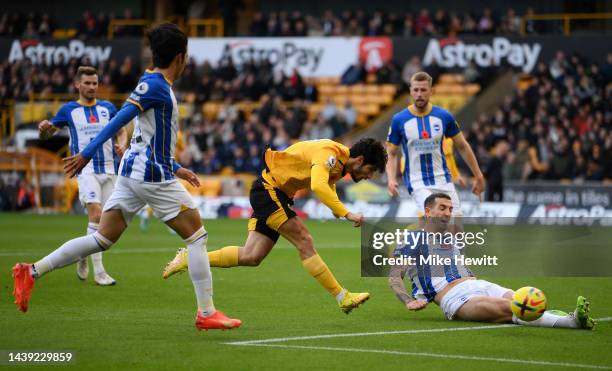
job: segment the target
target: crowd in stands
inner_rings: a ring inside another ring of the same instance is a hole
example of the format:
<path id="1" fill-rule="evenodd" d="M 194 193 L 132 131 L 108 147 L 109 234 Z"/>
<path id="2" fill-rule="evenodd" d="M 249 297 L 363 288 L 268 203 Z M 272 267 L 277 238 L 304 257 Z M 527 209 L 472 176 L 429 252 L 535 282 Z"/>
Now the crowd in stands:
<path id="1" fill-rule="evenodd" d="M 11 64 L 6 60 L 0 63 L 0 104 L 6 103 L 7 100 L 22 101 L 28 101 L 34 93 L 38 98 L 43 99 L 52 94 L 76 94 L 73 81 L 78 65 L 89 65 L 88 61 L 71 60 L 66 64 L 59 64 L 52 67 L 32 64 L 29 59 L 24 59 Z M 100 86 L 111 87 L 114 93 L 126 93 L 131 91 L 137 83 L 141 67 L 135 65 L 130 57 L 126 57 L 122 62 L 114 59 L 98 65 Z"/>
<path id="2" fill-rule="evenodd" d="M 508 9 L 505 14 L 494 14 L 490 8 L 484 7 L 480 12 L 467 12 L 460 14 L 449 12 L 443 9 L 432 11 L 428 9 L 422 9 L 417 12 L 396 13 L 392 12 L 386 13 L 381 10 L 368 14 L 363 10 L 346 10 L 336 14 L 330 10 L 325 11 L 322 16 L 305 15 L 299 11 L 287 12 L 288 11 L 271 12 L 266 14 L 259 12 L 255 14 L 249 29 L 251 36 L 401 36 L 405 37 L 422 36 L 455 36 L 465 34 L 517 34 L 520 30 L 520 18 L 512 8 Z M 536 32 L 535 26 L 531 25 L 527 32 Z M 531 8 L 527 13 L 534 13 Z"/>
<path id="3" fill-rule="evenodd" d="M 468 138 L 478 157 L 492 188 L 499 186 L 502 180 L 521 180 L 534 179 L 545 180 L 600 181 L 606 179 L 612 180 L 612 90 L 609 85 L 612 81 L 612 53 L 608 54 L 607 63 L 602 67 L 574 55 L 566 55 L 559 51 L 550 63 L 538 63 L 529 87 L 525 89 L 516 88 L 512 96 L 507 96 L 499 108 L 492 116 L 482 115 L 467 134 Z"/>
<path id="4" fill-rule="evenodd" d="M 41 13 L 31 12 L 27 14 L 15 13 L 9 13 L 7 12 L 0 15 L 0 37 L 12 37 L 26 39 L 30 39 L 47 38 L 52 36 L 54 31 L 57 27 L 56 22 L 50 17 L 48 13 Z M 74 25 L 68 25 L 64 28 L 74 28 L 76 31 L 76 37 L 83 39 L 102 38 L 106 38 L 108 33 L 108 27 L 110 20 L 115 19 L 129 20 L 135 18 L 131 8 L 125 8 L 121 16 L 117 16 L 113 13 L 108 14 L 101 12 L 95 15 L 89 10 L 85 11 L 80 19 Z M 143 35 L 142 27 L 136 26 L 119 26 L 114 29 L 114 36 L 120 37 L 129 36 L 137 37 Z"/>
<path id="5" fill-rule="evenodd" d="M 187 140 L 187 149 L 182 155 L 182 162 L 197 172 L 208 174 L 217 172 L 225 167 L 237 172 L 258 172 L 262 169 L 261 155 L 266 145 L 281 151 L 295 141 L 339 137 L 352 128 L 357 121 L 357 111 L 349 101 L 340 107 L 331 101 L 327 101 L 321 113 L 310 121 L 307 112 L 307 105 L 318 100 L 317 86 L 304 81 L 296 69 L 286 76 L 281 70 L 273 70 L 269 62 L 247 64 L 238 69 L 229 58 L 214 69 L 208 62 L 198 66 L 191 61 L 186 68 L 184 74 L 175 86 L 178 100 L 186 101 L 193 100 L 199 105 L 205 102 L 222 102 L 221 107 L 216 117 L 212 119 L 198 112 L 186 121 L 183 125 Z M 242 101 L 261 102 L 253 112 L 242 110 L 237 103 Z"/>

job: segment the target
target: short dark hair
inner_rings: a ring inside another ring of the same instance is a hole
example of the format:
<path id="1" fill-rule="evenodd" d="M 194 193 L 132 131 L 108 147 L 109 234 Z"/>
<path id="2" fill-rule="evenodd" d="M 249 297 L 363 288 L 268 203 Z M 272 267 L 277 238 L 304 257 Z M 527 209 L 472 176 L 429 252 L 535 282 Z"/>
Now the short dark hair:
<path id="1" fill-rule="evenodd" d="M 176 24 L 165 22 L 154 26 L 147 30 L 146 34 L 153 56 L 153 67 L 167 68 L 178 54 L 185 54 L 187 51 L 187 36 Z"/>
<path id="2" fill-rule="evenodd" d="M 448 200 L 452 200 L 450 196 L 444 193 L 438 192 L 439 193 L 434 193 L 430 195 L 425 199 L 424 203 L 424 207 L 429 208 L 433 207 L 435 204 L 437 199 L 440 198 L 446 199 Z"/>
<path id="3" fill-rule="evenodd" d="M 362 155 L 364 159 L 363 165 L 373 165 L 380 173 L 384 173 L 387 160 L 387 153 L 382 143 L 372 138 L 362 138 L 350 148 L 350 157 L 355 158 Z"/>
<path id="4" fill-rule="evenodd" d="M 91 66 L 79 66 L 77 69 L 75 76 L 75 80 L 80 80 L 83 75 L 87 75 L 88 76 L 93 75 L 97 75 L 98 73 L 96 68 Z"/>

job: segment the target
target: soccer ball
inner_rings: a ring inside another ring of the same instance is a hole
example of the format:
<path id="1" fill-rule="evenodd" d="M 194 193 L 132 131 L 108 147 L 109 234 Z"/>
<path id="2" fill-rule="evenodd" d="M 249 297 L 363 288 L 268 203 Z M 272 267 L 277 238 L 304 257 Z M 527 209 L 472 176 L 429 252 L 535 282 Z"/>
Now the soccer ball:
<path id="1" fill-rule="evenodd" d="M 531 321 L 539 319 L 547 308 L 547 301 L 543 292 L 534 287 L 522 287 L 515 292 L 512 298 L 511 307 L 512 312 L 519 318 L 525 321 Z"/>

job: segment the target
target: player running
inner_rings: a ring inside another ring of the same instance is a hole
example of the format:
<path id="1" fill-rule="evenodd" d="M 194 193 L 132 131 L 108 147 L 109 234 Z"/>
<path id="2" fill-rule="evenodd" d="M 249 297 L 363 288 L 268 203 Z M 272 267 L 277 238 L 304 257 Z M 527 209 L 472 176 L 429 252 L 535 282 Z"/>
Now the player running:
<path id="1" fill-rule="evenodd" d="M 403 179 L 408 191 L 422 212 L 425 199 L 433 193 L 440 192 L 448 194 L 451 198 L 455 206 L 453 215 L 462 216 L 459 198 L 455 189 L 443 149 L 443 141 L 444 137 L 452 138 L 454 146 L 468 165 L 475 179 L 472 191 L 477 197 L 484 191 L 484 177 L 479 168 L 475 155 L 460 130 L 458 124 L 450 112 L 440 107 L 431 105 L 429 101 L 432 94 L 432 79 L 430 75 L 424 72 L 417 72 L 411 77 L 410 92 L 414 104 L 394 115 L 389 131 L 387 142 L 387 149 L 389 160 L 386 167 L 388 182 L 388 191 L 391 196 L 399 196 L 397 174 L 399 156 L 398 151 L 401 146 L 405 160 Z"/>
<path id="2" fill-rule="evenodd" d="M 171 85 L 182 73 L 186 64 L 187 37 L 175 24 L 163 23 L 149 30 L 147 36 L 151 47 L 154 69 L 146 71 L 120 111 L 90 144 L 81 152 L 65 160 L 65 172 L 72 177 L 86 166 L 100 147 L 122 127 L 135 118 L 135 127 L 130 147 L 123 157 L 114 191 L 104 206 L 99 229 L 90 235 L 70 240 L 57 249 L 34 264 L 17 263 L 13 269 L 15 302 L 23 312 L 27 311 L 29 301 L 35 281 L 52 270 L 69 265 L 91 254 L 107 250 L 117 241 L 136 212 L 147 204 L 153 209 L 154 214 L 184 239 L 189 257 L 189 271 L 196 294 L 198 306 L 195 325 L 199 329 L 231 329 L 241 326 L 241 320 L 228 318 L 214 307 L 212 296 L 212 278 L 206 249 L 207 235 L 193 199 L 175 177 L 183 179 L 196 187 L 200 185 L 198 178 L 193 172 L 180 166 L 173 158 L 178 127 L 178 107 Z"/>
<path id="3" fill-rule="evenodd" d="M 595 323 L 590 316 L 590 303 L 582 296 L 578 296 L 576 309 L 570 314 L 555 310 L 545 311 L 539 319 L 532 321 L 524 321 L 514 316 L 511 310 L 511 302 L 514 291 L 491 282 L 477 279 L 467 267 L 456 263 L 453 257 L 461 254 L 455 246 L 450 247 L 441 245 L 431 241 L 424 242 L 427 238 L 412 238 L 417 242 L 415 246 L 405 246 L 396 249 L 395 256 L 415 256 L 415 265 L 401 266 L 393 266 L 390 271 L 389 282 L 391 288 L 400 301 L 410 310 L 416 311 L 424 308 L 432 301 L 439 305 L 448 320 L 459 319 L 457 320 L 505 323 L 513 323 L 532 326 L 592 329 Z M 433 193 L 424 200 L 425 217 L 423 230 L 411 233 L 445 233 L 448 229 L 453 210 L 453 204 L 450 196 L 444 193 Z M 449 265 L 435 265 L 423 263 L 419 257 L 430 255 L 451 258 Z M 403 279 L 407 274 L 412 283 L 412 295 L 407 294 Z"/>
<path id="4" fill-rule="evenodd" d="M 96 99 L 98 84 L 98 75 L 95 67 L 85 66 L 79 66 L 75 76 L 75 87 L 79 92 L 79 100 L 64 104 L 51 121 L 45 120 L 39 123 L 39 131 L 41 139 L 47 139 L 55 132 L 67 126 L 69 130 L 71 155 L 75 155 L 82 151 L 99 133 L 117 113 L 115 106 L 108 101 Z M 87 210 L 88 218 L 87 234 L 92 234 L 98 230 L 102 209 L 112 192 L 116 178 L 113 147 L 117 155 L 120 159 L 128 146 L 127 132 L 122 128 L 117 133 L 114 140 L 108 140 L 93 154 L 92 161 L 83 168 L 77 176 L 80 201 Z M 97 285 L 106 286 L 114 285 L 116 281 L 106 272 L 102 262 L 102 251 L 91 255 L 94 273 L 94 280 Z M 77 261 L 77 275 L 79 279 L 86 280 L 89 272 L 88 260 L 85 258 Z"/>
<path id="5" fill-rule="evenodd" d="M 328 139 L 299 142 L 282 151 L 265 150 L 264 159 L 266 167 L 262 172 L 261 177 L 254 182 L 250 191 L 250 202 L 253 209 L 253 213 L 248 223 L 248 237 L 243 247 L 229 246 L 208 253 L 211 267 L 258 266 L 272 249 L 281 235 L 296 247 L 301 258 L 304 269 L 313 277 L 335 298 L 342 311 L 348 313 L 370 298 L 368 293 L 351 293 L 340 285 L 331 271 L 315 250 L 313 239 L 303 222 L 296 215 L 292 208 L 294 195 L 298 190 L 311 189 L 336 217 L 341 217 L 353 222 L 355 227 L 360 227 L 363 222 L 362 214 L 351 213 L 339 199 L 336 193 L 336 182 L 349 173 L 355 182 L 372 177 L 376 171 L 383 173 L 387 158 L 383 144 L 370 138 L 361 140 L 350 148 Z M 167 278 L 176 273 L 185 271 L 192 257 L 182 248 L 164 270 L 163 277 Z"/>

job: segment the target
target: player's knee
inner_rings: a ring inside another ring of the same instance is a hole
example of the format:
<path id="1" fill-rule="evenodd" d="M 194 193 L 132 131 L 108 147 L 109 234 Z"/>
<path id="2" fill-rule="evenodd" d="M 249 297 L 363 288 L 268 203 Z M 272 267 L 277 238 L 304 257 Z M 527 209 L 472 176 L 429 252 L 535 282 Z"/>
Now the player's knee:
<path id="1" fill-rule="evenodd" d="M 241 257 L 240 260 L 241 265 L 250 266 L 259 266 L 261 262 L 262 262 L 264 257 L 263 256 L 259 256 L 255 254 L 248 254 L 246 255 Z"/>
<path id="2" fill-rule="evenodd" d="M 300 252 L 305 253 L 312 253 L 314 250 L 314 244 L 313 239 L 310 233 L 306 231 L 303 231 L 300 235 L 297 242 L 297 246 Z"/>

